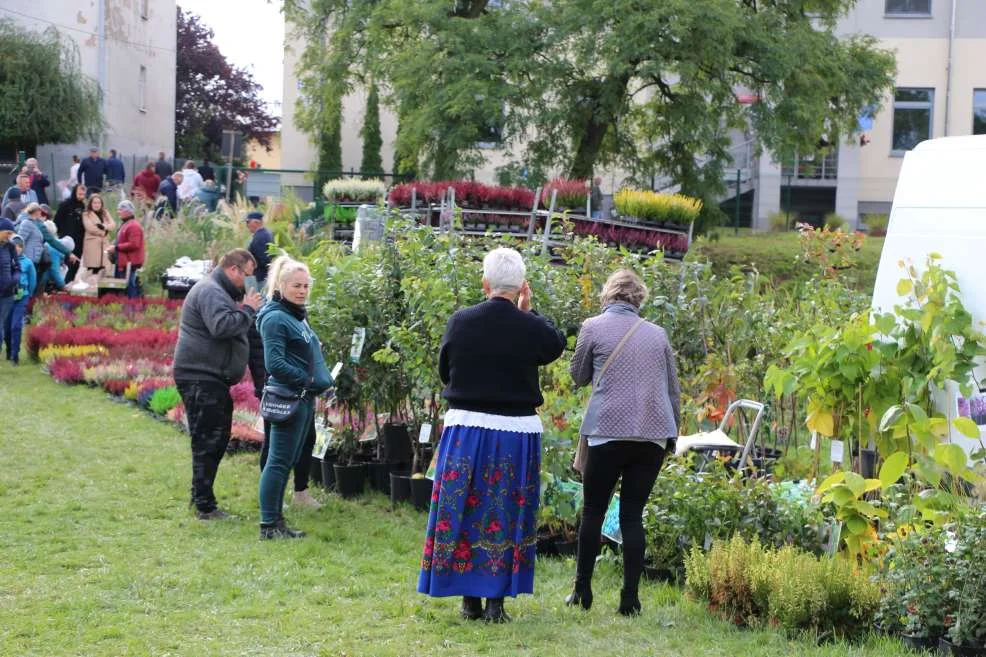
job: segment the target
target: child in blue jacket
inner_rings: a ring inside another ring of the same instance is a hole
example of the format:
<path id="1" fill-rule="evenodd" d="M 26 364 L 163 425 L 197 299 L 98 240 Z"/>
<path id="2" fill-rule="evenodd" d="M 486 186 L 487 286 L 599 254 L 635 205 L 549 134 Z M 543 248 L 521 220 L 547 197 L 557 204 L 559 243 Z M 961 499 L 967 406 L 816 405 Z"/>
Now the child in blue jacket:
<path id="1" fill-rule="evenodd" d="M 6 358 L 14 365 L 18 365 L 21 339 L 29 299 L 34 295 L 37 285 L 37 279 L 36 270 L 33 264 L 24 254 L 24 239 L 19 235 L 13 235 L 12 240 L 17 252 L 20 269 L 20 280 L 15 295 L 13 309 L 8 317 L 4 332 L 4 341 L 6 348 Z"/>

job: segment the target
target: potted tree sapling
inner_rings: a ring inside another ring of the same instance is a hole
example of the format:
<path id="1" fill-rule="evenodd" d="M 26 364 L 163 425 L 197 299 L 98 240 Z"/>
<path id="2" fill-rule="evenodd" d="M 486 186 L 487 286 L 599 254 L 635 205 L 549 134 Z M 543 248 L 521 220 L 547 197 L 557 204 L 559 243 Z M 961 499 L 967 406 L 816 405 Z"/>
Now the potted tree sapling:
<path id="1" fill-rule="evenodd" d="M 365 405 L 362 393 L 363 388 L 356 375 L 348 368 L 341 371 L 335 383 L 337 404 L 341 412 L 341 419 L 335 433 L 334 447 L 338 459 L 334 466 L 337 491 L 344 497 L 355 497 L 362 494 L 366 475 L 366 467 L 357 461 L 360 447 L 359 439 L 365 428 Z"/>

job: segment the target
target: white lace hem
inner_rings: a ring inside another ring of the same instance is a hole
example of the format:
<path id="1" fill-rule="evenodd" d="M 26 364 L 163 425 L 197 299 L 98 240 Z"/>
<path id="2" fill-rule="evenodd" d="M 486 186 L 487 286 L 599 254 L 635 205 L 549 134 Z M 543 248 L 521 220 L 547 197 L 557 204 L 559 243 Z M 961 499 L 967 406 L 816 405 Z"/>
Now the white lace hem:
<path id="1" fill-rule="evenodd" d="M 449 409 L 444 416 L 444 426 L 466 426 L 522 433 L 542 433 L 544 428 L 538 415 L 524 416 L 508 416 L 458 409 Z"/>

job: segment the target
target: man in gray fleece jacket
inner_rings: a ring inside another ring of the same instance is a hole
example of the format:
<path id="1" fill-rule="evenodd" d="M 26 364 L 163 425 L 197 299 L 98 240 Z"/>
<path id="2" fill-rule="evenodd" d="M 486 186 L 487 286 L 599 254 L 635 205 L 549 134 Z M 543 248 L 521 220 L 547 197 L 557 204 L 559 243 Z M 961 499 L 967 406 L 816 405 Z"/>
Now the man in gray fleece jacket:
<path id="1" fill-rule="evenodd" d="M 191 441 L 192 457 L 192 498 L 199 520 L 224 519 L 229 515 L 219 509 L 213 491 L 214 479 L 230 438 L 233 406 L 230 390 L 244 376 L 249 354 L 248 332 L 253 323 L 262 299 L 254 289 L 244 296 L 245 277 L 252 275 L 256 264 L 252 255 L 244 249 L 235 249 L 222 257 L 218 268 L 193 286 L 183 306 L 173 368 L 176 385 L 184 403 Z"/>

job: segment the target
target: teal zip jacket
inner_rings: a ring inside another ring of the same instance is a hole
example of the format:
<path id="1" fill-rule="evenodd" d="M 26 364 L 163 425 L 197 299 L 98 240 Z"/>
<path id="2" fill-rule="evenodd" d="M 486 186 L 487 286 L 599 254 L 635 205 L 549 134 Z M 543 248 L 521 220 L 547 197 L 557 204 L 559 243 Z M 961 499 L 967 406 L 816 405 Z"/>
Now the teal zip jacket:
<path id="1" fill-rule="evenodd" d="M 268 384 L 283 386 L 299 392 L 305 390 L 312 394 L 320 394 L 333 385 L 332 377 L 324 361 L 319 340 L 305 319 L 297 317 L 297 306 L 294 312 L 280 300 L 271 300 L 263 306 L 257 316 L 257 326 L 263 341 L 265 366 L 268 373 Z"/>

